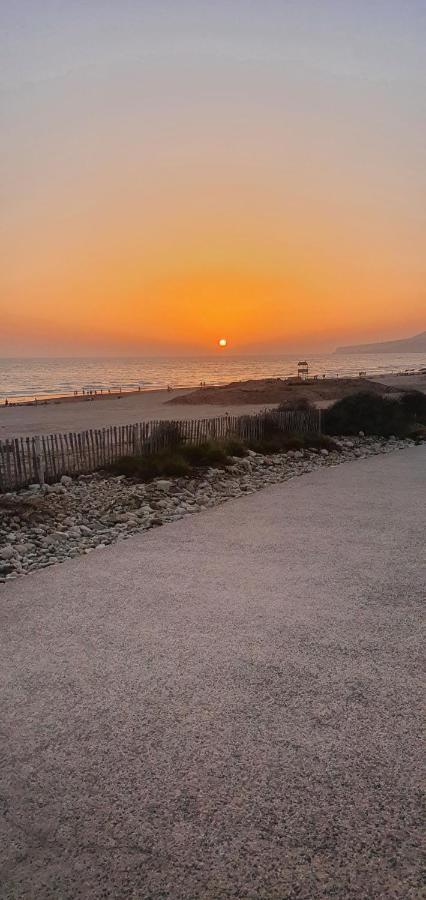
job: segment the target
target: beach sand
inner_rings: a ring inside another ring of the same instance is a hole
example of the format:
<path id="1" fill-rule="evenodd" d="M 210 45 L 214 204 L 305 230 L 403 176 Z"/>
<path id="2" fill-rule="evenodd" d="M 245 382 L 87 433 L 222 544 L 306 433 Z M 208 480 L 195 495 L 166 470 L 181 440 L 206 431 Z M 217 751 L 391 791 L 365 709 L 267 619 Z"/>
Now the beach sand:
<path id="1" fill-rule="evenodd" d="M 192 390 L 187 388 L 170 392 L 163 390 L 146 391 L 125 394 L 120 398 L 116 395 L 98 397 L 92 401 L 78 396 L 36 405 L 20 405 L 0 408 L 0 440 L 39 434 L 82 431 L 87 429 L 134 423 L 146 420 L 183 419 L 222 416 L 228 412 L 234 415 L 245 415 L 259 412 L 266 407 L 272 408 L 275 404 L 261 391 L 254 393 L 259 402 L 238 402 L 238 394 L 225 397 L 218 392 L 218 402 L 179 403 L 178 398 L 187 396 Z M 374 381 L 398 390 L 416 389 L 426 392 L 426 375 L 416 374 L 411 376 L 387 375 L 375 377 Z M 317 405 L 323 408 L 333 400 L 318 400 Z M 322 390 L 325 384 L 321 380 L 318 384 L 318 389 Z M 206 399 L 212 389 L 206 388 Z"/>
<path id="2" fill-rule="evenodd" d="M 266 404 L 233 405 L 228 409 L 222 405 L 167 405 L 171 397 L 184 396 L 189 389 L 173 390 L 172 396 L 167 390 L 139 392 L 124 394 L 121 399 L 117 396 L 103 396 L 92 401 L 79 397 L 66 400 L 50 401 L 46 404 L 0 407 L 0 440 L 39 434 L 82 431 L 87 429 L 136 423 L 141 421 L 152 420 L 207 418 L 224 415 L 228 411 L 234 415 L 254 413 L 262 410 Z"/>

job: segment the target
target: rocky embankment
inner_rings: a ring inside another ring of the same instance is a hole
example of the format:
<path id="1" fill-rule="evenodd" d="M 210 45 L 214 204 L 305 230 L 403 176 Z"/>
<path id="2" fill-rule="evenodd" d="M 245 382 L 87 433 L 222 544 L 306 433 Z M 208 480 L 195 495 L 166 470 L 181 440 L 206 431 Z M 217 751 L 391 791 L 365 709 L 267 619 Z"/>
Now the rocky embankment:
<path id="1" fill-rule="evenodd" d="M 340 439 L 337 451 L 317 450 L 292 451 L 271 456 L 258 455 L 251 450 L 246 458 L 233 458 L 233 464 L 224 469 L 209 468 L 190 477 L 155 480 L 148 484 L 136 483 L 123 477 L 104 476 L 98 473 L 73 479 L 64 475 L 60 483 L 42 487 L 33 484 L 29 489 L 0 496 L 0 583 L 93 551 L 132 535 L 217 505 L 231 499 L 312 471 L 322 466 L 334 466 L 343 462 L 376 454 L 391 452 L 413 445 L 413 441 L 393 438 L 383 440 L 360 437 L 353 440 Z"/>

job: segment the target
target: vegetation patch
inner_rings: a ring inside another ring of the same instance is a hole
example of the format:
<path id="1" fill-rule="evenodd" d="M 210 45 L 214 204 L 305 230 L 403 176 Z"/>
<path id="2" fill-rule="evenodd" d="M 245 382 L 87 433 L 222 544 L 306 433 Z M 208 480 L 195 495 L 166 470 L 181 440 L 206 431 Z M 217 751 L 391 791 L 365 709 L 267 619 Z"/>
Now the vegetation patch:
<path id="1" fill-rule="evenodd" d="M 403 394 L 400 399 L 400 402 L 407 415 L 422 425 L 426 426 L 426 395 L 420 391 L 410 391 Z"/>
<path id="2" fill-rule="evenodd" d="M 172 476 L 176 477 L 190 475 L 198 469 L 230 465 L 231 461 L 224 445 L 211 441 L 199 445 L 183 444 L 161 450 L 155 453 L 146 453 L 135 456 L 123 456 L 108 466 L 108 470 L 114 474 L 137 478 L 145 481 L 149 481 L 157 477 Z"/>
<path id="3" fill-rule="evenodd" d="M 154 454 L 144 454 L 133 456 L 123 456 L 118 459 L 107 467 L 107 471 L 117 475 L 123 475 L 127 477 L 133 477 L 145 481 L 149 481 L 157 477 L 168 476 L 173 476 L 177 477 L 191 474 L 192 468 L 179 452 L 173 449 L 160 451 Z"/>
<path id="4" fill-rule="evenodd" d="M 327 449 L 329 452 L 339 450 L 339 446 L 332 438 L 327 435 L 315 433 L 287 433 L 279 430 L 276 420 L 272 414 L 265 414 L 265 432 L 263 438 L 256 440 L 252 440 L 248 442 L 249 448 L 255 451 L 266 455 L 280 453 L 284 453 L 293 450 L 316 449 Z"/>
<path id="5" fill-rule="evenodd" d="M 230 438 L 224 440 L 222 444 L 224 450 L 227 455 L 237 457 L 243 457 L 247 455 L 247 445 L 245 445 L 241 439 L 235 438 Z"/>
<path id="6" fill-rule="evenodd" d="M 219 442 L 209 441 L 198 445 L 187 444 L 180 448 L 180 452 L 189 465 L 195 468 L 202 467 L 221 466 L 225 466 L 232 463 L 225 449 Z"/>
<path id="7" fill-rule="evenodd" d="M 367 392 L 360 392 L 338 401 L 325 411 L 323 419 L 324 429 L 328 434 L 354 435 L 361 431 L 368 435 L 373 435 L 406 437 L 413 433 L 419 425 L 426 421 L 426 396 L 418 392 L 408 392 L 398 399 L 388 398 Z"/>

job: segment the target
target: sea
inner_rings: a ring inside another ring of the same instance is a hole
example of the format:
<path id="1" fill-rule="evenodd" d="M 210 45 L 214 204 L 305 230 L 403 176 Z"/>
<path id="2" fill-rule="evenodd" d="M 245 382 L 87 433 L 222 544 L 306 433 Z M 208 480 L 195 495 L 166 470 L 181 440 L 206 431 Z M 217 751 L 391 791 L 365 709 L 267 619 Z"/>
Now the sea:
<path id="1" fill-rule="evenodd" d="M 416 372 L 426 367 L 426 353 L 384 354 L 354 354 L 334 353 L 314 355 L 277 354 L 273 355 L 232 355 L 225 351 L 212 356 L 194 357 L 169 357 L 13 358 L 0 358 L 0 402 L 7 398 L 10 402 L 62 396 L 84 391 L 127 391 L 198 386 L 202 382 L 213 385 L 252 378 L 293 376 L 297 374 L 298 361 L 307 360 L 310 374 L 329 377 L 358 375 L 361 371 L 372 377 L 385 373 Z"/>

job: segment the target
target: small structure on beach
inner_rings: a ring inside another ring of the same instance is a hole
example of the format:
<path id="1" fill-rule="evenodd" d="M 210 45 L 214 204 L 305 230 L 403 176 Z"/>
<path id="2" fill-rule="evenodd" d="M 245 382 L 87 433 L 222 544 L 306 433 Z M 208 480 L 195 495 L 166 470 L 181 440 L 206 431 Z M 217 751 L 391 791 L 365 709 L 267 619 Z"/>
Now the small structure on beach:
<path id="1" fill-rule="evenodd" d="M 298 364 L 298 369 L 297 376 L 299 379 L 306 380 L 309 376 L 309 366 L 307 361 L 303 361 L 299 361 Z"/>

